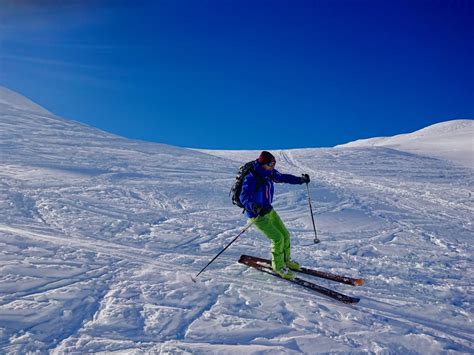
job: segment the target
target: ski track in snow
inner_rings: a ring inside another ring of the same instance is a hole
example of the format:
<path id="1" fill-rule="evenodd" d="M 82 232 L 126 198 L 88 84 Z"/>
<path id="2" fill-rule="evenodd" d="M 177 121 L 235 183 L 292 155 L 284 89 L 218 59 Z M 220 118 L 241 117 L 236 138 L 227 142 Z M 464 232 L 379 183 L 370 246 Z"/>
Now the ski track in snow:
<path id="1" fill-rule="evenodd" d="M 365 277 L 366 285 L 356 288 L 312 277 L 310 281 L 361 298 L 360 304 L 349 306 L 286 283 L 236 263 L 242 253 L 269 257 L 270 245 L 254 228 L 248 231 L 194 282 L 190 279 L 246 225 L 245 217 L 229 201 L 228 193 L 239 164 L 256 157 L 258 152 L 199 151 L 128 140 L 52 115 L 9 93 L 0 102 L 0 209 L 0 348 L 3 353 L 143 352 L 186 353 L 330 353 L 337 352 L 412 353 L 474 352 L 473 319 L 473 246 L 473 170 L 447 161 L 381 147 L 363 148 L 276 150 L 277 170 L 295 174 L 310 173 L 310 189 L 320 244 L 313 245 L 314 235 L 304 186 L 277 185 L 274 205 L 292 233 L 293 257 L 305 265 L 336 273 Z"/>

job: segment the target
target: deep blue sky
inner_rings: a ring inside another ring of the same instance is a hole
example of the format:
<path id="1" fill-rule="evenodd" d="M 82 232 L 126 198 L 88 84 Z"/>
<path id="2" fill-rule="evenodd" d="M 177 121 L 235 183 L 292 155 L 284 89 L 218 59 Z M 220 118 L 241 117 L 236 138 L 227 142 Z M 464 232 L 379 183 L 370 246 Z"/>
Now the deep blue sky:
<path id="1" fill-rule="evenodd" d="M 42 1 L 0 0 L 0 84 L 23 94 L 56 114 L 128 137 L 188 147 L 223 149 L 266 149 L 331 146 L 356 139 L 410 132 L 434 123 L 457 118 L 474 118 L 474 0 L 379 0 L 261 1 L 257 0 L 79 1 Z"/>

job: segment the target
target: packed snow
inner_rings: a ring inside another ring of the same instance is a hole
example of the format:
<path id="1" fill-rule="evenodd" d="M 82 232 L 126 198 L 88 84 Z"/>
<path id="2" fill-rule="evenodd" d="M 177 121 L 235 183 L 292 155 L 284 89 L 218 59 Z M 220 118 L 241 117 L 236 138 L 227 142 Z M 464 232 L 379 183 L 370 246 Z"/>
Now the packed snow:
<path id="1" fill-rule="evenodd" d="M 381 146 L 367 146 L 274 151 L 279 171 L 296 174 L 311 174 L 310 192 L 320 244 L 315 244 L 305 185 L 277 185 L 274 206 L 291 232 L 293 258 L 308 267 L 366 279 L 365 286 L 353 287 L 313 277 L 307 279 L 324 286 L 362 299 L 358 305 L 346 305 L 236 263 L 241 254 L 270 256 L 270 242 L 253 228 L 244 234 L 194 282 L 190 279 L 247 225 L 244 215 L 230 203 L 229 190 L 239 165 L 258 156 L 258 151 L 200 151 L 125 139 L 57 116 L 5 88 L 0 90 L 0 353 L 36 352 L 56 354 L 97 352 L 120 353 L 290 353 L 437 353 L 474 352 L 473 299 L 473 169 L 447 155 L 436 158 L 425 153 L 430 141 L 440 136 L 425 129 L 423 154 Z M 443 142 L 457 145 L 459 135 L 472 136 L 472 121 L 445 122 Z M 460 150 L 473 154 L 472 146 L 463 142 Z M 457 127 L 452 133 L 445 127 Z"/>
<path id="2" fill-rule="evenodd" d="M 392 137 L 384 137 L 364 139 L 337 146 L 338 147 L 352 148 L 357 147 L 387 147 L 408 152 L 434 157 L 447 159 L 474 169 L 474 120 L 453 120 L 436 124 L 408 134 L 402 134 Z"/>

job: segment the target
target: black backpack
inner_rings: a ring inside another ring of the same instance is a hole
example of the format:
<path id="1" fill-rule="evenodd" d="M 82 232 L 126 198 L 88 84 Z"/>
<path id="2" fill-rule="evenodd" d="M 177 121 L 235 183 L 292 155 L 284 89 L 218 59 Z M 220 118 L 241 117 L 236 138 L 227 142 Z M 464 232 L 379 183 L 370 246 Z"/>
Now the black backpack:
<path id="1" fill-rule="evenodd" d="M 255 192 L 259 187 L 259 186 L 263 184 L 261 177 L 257 173 L 253 167 L 254 161 L 250 161 L 240 167 L 237 174 L 235 181 L 230 191 L 230 195 L 232 198 L 232 203 L 243 209 L 244 207 L 240 200 L 240 196 L 242 189 L 243 182 L 246 177 L 251 171 L 257 179 L 256 183 Z"/>

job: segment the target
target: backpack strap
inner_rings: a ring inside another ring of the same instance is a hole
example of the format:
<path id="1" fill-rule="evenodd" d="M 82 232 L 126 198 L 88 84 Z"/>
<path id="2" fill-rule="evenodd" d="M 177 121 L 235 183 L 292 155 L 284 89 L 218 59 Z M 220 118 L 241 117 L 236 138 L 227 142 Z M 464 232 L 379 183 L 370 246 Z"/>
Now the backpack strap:
<path id="1" fill-rule="evenodd" d="M 256 179 L 256 183 L 254 191 L 255 192 L 263 185 L 266 183 L 264 178 L 262 178 L 260 174 L 255 170 L 253 166 L 251 168 L 251 172 L 252 172 Z"/>
<path id="2" fill-rule="evenodd" d="M 254 176 L 256 181 L 254 191 L 254 193 L 262 186 L 266 183 L 259 173 L 255 170 L 253 166 L 251 166 L 248 173 L 252 173 Z M 242 209 L 242 214 L 244 214 L 245 210 L 245 208 Z"/>

